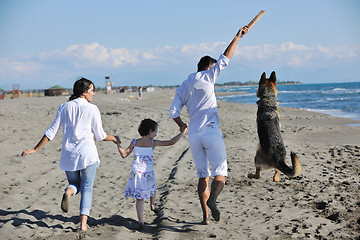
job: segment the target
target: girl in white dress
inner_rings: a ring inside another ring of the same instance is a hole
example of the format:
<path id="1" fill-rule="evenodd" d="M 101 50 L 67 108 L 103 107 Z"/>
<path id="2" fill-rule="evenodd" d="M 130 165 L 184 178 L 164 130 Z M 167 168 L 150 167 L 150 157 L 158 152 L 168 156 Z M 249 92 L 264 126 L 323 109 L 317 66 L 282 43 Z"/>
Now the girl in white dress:
<path id="1" fill-rule="evenodd" d="M 125 158 L 133 151 L 134 151 L 130 177 L 127 184 L 125 192 L 125 197 L 131 197 L 136 199 L 136 209 L 139 222 L 139 231 L 144 228 L 143 212 L 144 206 L 144 200 L 150 199 L 150 209 L 158 214 L 160 210 L 155 207 L 155 197 L 157 188 L 155 175 L 153 167 L 154 163 L 153 153 L 156 146 L 169 146 L 174 144 L 187 132 L 187 128 L 170 140 L 153 140 L 157 135 L 158 125 L 156 122 L 150 119 L 143 119 L 139 127 L 138 131 L 142 138 L 132 140 L 129 146 L 125 149 L 122 148 L 120 144 L 120 138 L 117 142 L 119 152 L 122 157 Z"/>

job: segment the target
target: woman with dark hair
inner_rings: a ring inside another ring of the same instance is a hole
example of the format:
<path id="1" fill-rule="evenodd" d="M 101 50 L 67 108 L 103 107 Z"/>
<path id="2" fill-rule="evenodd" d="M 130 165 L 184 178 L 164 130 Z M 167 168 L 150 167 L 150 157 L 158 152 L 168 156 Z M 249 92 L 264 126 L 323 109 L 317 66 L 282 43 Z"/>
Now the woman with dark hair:
<path id="1" fill-rule="evenodd" d="M 61 105 L 58 109 L 55 119 L 49 128 L 45 131 L 44 135 L 36 146 L 32 149 L 27 149 L 22 152 L 22 156 L 34 153 L 41 149 L 48 141 L 53 139 L 58 131 L 61 125 L 63 125 L 63 132 L 62 151 L 60 161 L 60 168 L 65 171 L 69 184 L 66 188 L 61 203 L 61 208 L 64 212 L 68 212 L 70 197 L 80 192 L 81 193 L 80 208 L 80 230 L 87 230 L 87 222 L 91 207 L 93 186 L 96 170 L 99 165 L 100 161 L 94 139 L 94 134 L 97 141 L 112 141 L 117 144 L 117 139 L 112 135 L 108 135 L 103 131 L 100 112 L 97 106 L 91 103 L 94 95 L 95 87 L 91 81 L 85 78 L 81 78 L 75 82 L 73 89 L 73 93 L 68 102 Z"/>

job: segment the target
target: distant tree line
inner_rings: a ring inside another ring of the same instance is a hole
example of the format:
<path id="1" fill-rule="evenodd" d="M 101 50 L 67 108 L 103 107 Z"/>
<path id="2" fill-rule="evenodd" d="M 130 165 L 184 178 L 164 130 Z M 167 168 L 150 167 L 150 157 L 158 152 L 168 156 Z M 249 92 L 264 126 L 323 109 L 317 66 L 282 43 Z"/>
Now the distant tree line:
<path id="1" fill-rule="evenodd" d="M 258 82 L 252 81 L 249 81 L 245 82 L 235 82 L 217 83 L 215 85 L 216 87 L 233 86 L 249 86 L 258 85 Z M 164 88 L 164 89 L 171 88 L 177 88 L 181 85 L 170 85 L 162 86 L 150 85 L 146 85 L 148 86 L 144 86 L 144 90 L 149 87 Z M 277 81 L 277 85 L 296 84 L 301 84 L 301 82 L 293 81 Z"/>
<path id="2" fill-rule="evenodd" d="M 241 82 L 237 82 L 233 81 L 235 82 L 217 83 L 215 85 L 216 87 L 235 86 L 251 86 L 258 85 L 258 82 L 253 81 Z M 160 86 L 152 85 L 147 85 L 143 87 L 144 92 L 146 89 L 151 87 L 167 89 L 170 88 L 177 88 L 181 85 L 165 85 Z M 291 81 L 277 81 L 278 86 L 279 85 L 294 84 L 301 84 L 301 82 Z M 126 89 L 136 91 L 138 87 L 139 86 L 126 86 Z M 100 88 L 101 87 L 97 88 L 97 91 L 106 91 L 106 87 Z M 114 90 L 115 89 L 121 88 L 118 86 L 114 86 Z M 73 89 L 69 89 L 70 91 Z"/>
<path id="3" fill-rule="evenodd" d="M 258 82 L 252 81 L 248 81 L 243 83 L 241 82 L 227 82 L 222 84 L 218 83 L 217 83 L 214 85 L 218 87 L 229 86 L 249 86 L 258 85 Z M 295 84 L 301 84 L 301 82 L 291 81 L 277 81 L 277 85 Z"/>

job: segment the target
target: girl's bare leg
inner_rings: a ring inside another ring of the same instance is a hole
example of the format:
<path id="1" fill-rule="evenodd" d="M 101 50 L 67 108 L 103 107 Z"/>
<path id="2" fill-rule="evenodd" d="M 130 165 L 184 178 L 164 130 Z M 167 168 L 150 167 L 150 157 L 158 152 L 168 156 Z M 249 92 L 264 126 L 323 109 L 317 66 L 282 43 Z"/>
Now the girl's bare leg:
<path id="1" fill-rule="evenodd" d="M 150 197 L 150 207 L 153 212 L 155 208 L 156 195 L 156 191 L 153 196 L 154 197 Z"/>
<path id="2" fill-rule="evenodd" d="M 153 196 L 154 197 L 150 197 L 150 207 L 151 211 L 152 211 L 157 214 L 158 213 L 160 212 L 160 209 L 156 208 L 155 204 L 156 198 L 156 191 Z"/>
<path id="3" fill-rule="evenodd" d="M 142 230 L 144 226 L 143 214 L 144 206 L 144 200 L 142 199 L 136 199 L 136 209 L 139 222 L 139 230 Z"/>

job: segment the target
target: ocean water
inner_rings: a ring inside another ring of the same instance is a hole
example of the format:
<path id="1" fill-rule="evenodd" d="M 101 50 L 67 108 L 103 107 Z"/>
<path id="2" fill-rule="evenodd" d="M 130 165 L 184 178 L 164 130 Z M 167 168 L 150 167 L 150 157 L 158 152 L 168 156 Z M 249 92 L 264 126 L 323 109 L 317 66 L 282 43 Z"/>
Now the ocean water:
<path id="1" fill-rule="evenodd" d="M 280 106 L 285 107 L 292 107 L 309 111 L 317 112 L 332 115 L 332 116 L 360 120 L 360 82 L 352 82 L 350 83 L 337 83 L 315 84 L 278 85 L 277 84 L 278 94 L 277 98 L 280 102 Z M 242 86 L 238 87 L 225 87 L 217 88 L 216 91 L 224 92 L 239 91 L 247 92 L 247 94 L 241 95 L 219 96 L 216 99 L 231 102 L 238 102 L 242 103 L 255 104 L 258 100 L 256 93 L 258 86 Z"/>

